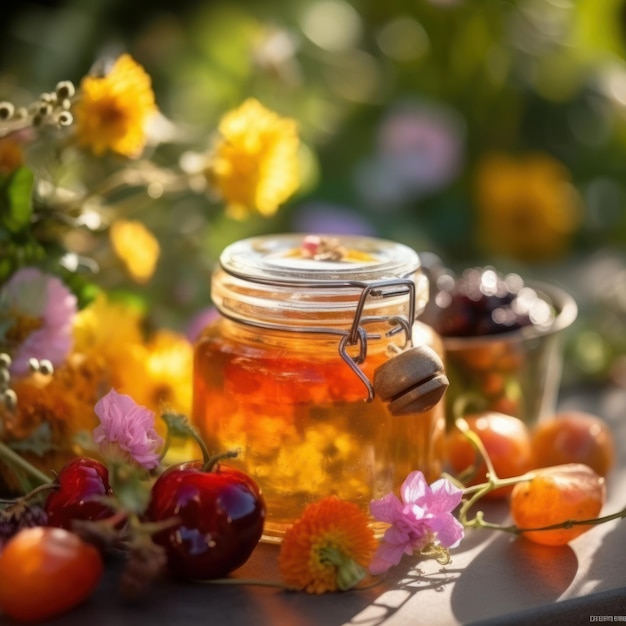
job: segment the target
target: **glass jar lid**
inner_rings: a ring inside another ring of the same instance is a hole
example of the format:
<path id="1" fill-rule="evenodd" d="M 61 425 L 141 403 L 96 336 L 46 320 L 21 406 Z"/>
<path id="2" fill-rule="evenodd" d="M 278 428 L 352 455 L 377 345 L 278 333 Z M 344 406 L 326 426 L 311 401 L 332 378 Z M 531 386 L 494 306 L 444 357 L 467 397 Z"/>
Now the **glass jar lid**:
<path id="1" fill-rule="evenodd" d="M 353 280 L 358 281 L 372 281 L 409 276 L 419 270 L 421 265 L 417 253 L 405 245 L 372 237 L 356 236 L 336 236 L 284 234 L 280 235 L 255 237 L 239 241 L 227 247 L 220 256 L 220 265 L 228 273 L 255 281 L 265 282 L 269 281 L 287 284 Z"/>
<path id="2" fill-rule="evenodd" d="M 428 282 L 422 271 L 419 255 L 408 246 L 379 238 L 359 236 L 311 235 L 293 233 L 249 238 L 232 244 L 223 250 L 212 283 L 212 300 L 222 315 L 245 322 L 288 330 L 305 330 L 313 326 L 351 327 L 356 317 L 392 317 L 402 315 L 415 317 L 424 309 L 428 296 Z"/>

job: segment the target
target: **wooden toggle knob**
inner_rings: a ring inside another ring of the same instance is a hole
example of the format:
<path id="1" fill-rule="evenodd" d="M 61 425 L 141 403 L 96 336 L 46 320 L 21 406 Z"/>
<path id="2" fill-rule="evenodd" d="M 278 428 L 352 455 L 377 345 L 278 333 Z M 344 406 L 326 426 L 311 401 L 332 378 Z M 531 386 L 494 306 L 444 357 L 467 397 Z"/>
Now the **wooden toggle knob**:
<path id="1" fill-rule="evenodd" d="M 449 385 L 449 381 L 445 374 L 442 360 L 433 349 L 426 346 L 418 346 L 404 351 L 393 357 L 375 370 L 373 381 L 374 391 L 382 400 L 389 403 L 389 409 L 393 415 L 403 415 L 426 412 L 438 403 Z"/>

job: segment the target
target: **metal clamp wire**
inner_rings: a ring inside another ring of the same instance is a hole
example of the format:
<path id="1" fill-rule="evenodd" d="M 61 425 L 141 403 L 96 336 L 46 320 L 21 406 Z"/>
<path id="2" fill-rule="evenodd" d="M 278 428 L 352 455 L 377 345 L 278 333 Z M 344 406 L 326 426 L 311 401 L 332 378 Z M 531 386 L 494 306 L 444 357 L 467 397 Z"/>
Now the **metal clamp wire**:
<path id="1" fill-rule="evenodd" d="M 416 284 L 409 278 L 388 279 L 369 283 L 360 281 L 282 280 L 253 278 L 226 270 L 231 275 L 246 281 L 272 286 L 319 288 L 338 289 L 357 288 L 361 289 L 350 330 L 346 330 L 318 327 L 297 328 L 283 324 L 241 320 L 220 310 L 221 315 L 229 319 L 268 330 L 336 335 L 341 335 L 338 348 L 340 356 L 351 368 L 367 388 L 368 395 L 367 402 L 372 401 L 374 397 L 374 389 L 372 383 L 358 366 L 365 361 L 367 353 L 367 339 L 380 339 L 380 334 L 368 334 L 362 325 L 373 322 L 389 322 L 393 327 L 384 336 L 391 336 L 403 329 L 406 336 L 405 346 L 411 343 L 411 330 L 415 317 Z M 401 316 L 363 316 L 367 298 L 386 298 L 404 295 L 408 295 L 408 314 L 406 318 Z M 355 357 L 348 355 L 347 348 L 359 344 L 359 354 Z M 387 288 L 394 288 L 390 292 Z"/>
<path id="2" fill-rule="evenodd" d="M 358 357 L 351 357 L 347 352 L 349 335 L 344 335 L 339 342 L 339 353 L 341 357 L 348 365 L 364 384 L 367 390 L 368 394 L 366 401 L 371 402 L 374 398 L 374 389 L 372 383 L 358 366 L 361 363 L 365 360 L 367 349 L 367 336 L 364 328 L 359 328 L 358 333 L 360 348 Z"/>

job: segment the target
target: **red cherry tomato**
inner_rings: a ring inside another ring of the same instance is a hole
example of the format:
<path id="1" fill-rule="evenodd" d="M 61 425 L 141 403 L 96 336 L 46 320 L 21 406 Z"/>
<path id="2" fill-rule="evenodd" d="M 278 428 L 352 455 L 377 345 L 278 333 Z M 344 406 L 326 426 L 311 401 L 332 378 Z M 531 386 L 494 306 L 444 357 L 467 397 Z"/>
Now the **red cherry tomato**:
<path id="1" fill-rule="evenodd" d="M 256 483 L 246 474 L 236 469 L 219 464 L 216 469 L 205 471 L 201 461 L 192 461 L 168 468 L 157 480 L 153 486 L 146 516 L 150 521 L 180 520 L 175 525 L 154 535 L 154 541 L 166 549 L 169 570 L 177 577 L 188 579 L 209 579 L 223 576 L 244 564 L 257 545 L 263 531 L 266 509 L 264 500 Z"/>
<path id="2" fill-rule="evenodd" d="M 533 460 L 529 428 L 519 419 L 513 416 L 495 412 L 486 412 L 467 416 L 465 420 L 470 428 L 481 440 L 499 478 L 506 478 L 521 475 L 533 468 Z M 473 485 L 486 481 L 486 466 L 469 440 L 461 431 L 455 428 L 447 436 L 446 446 L 448 462 L 453 471 L 458 474 L 476 465 L 476 471 L 468 484 Z M 498 489 L 488 493 L 486 497 L 501 498 L 510 494 L 512 487 Z"/>
<path id="3" fill-rule="evenodd" d="M 569 521 L 593 519 L 598 516 L 605 501 L 606 491 L 604 479 L 584 464 L 566 464 L 534 470 L 532 479 L 516 484 L 511 494 L 510 509 L 513 520 L 519 528 L 540 528 Z M 531 541 L 545 545 L 558 546 L 565 545 L 594 526 L 581 524 L 565 528 L 524 532 L 523 536 Z"/>
<path id="4" fill-rule="evenodd" d="M 57 477 L 59 489 L 51 493 L 46 500 L 45 508 L 48 518 L 48 525 L 71 529 L 73 520 L 95 520 L 104 519 L 113 515 L 113 510 L 97 498 L 105 496 L 111 496 L 113 493 L 108 481 L 108 469 L 100 462 L 92 459 L 80 457 L 72 460 L 62 468 Z"/>
<path id="5" fill-rule="evenodd" d="M 543 467 L 569 463 L 582 463 L 588 466 L 601 476 L 606 476 L 613 465 L 615 460 L 615 445 L 613 435 L 607 423 L 598 416 L 578 411 L 570 411 L 557 414 L 551 419 L 539 422 L 535 428 L 532 437 L 532 443 L 536 466 Z"/>
<path id="6" fill-rule="evenodd" d="M 9 540 L 0 556 L 0 609 L 8 616 L 20 621 L 37 622 L 62 614 L 83 602 L 97 587 L 103 572 L 103 562 L 99 551 L 93 546 L 83 541 L 76 535 L 64 529 L 47 527 L 34 527 L 21 530 Z"/>

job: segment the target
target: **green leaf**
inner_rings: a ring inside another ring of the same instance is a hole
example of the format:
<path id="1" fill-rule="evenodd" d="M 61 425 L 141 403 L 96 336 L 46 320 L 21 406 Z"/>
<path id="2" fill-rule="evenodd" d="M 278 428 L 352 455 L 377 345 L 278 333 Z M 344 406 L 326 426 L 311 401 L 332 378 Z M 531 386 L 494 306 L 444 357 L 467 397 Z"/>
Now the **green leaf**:
<path id="1" fill-rule="evenodd" d="M 193 437 L 196 435 L 195 429 L 191 425 L 185 415 L 179 414 L 165 413 L 160 416 L 166 424 L 170 435 L 174 437 L 178 437 L 182 438 Z"/>
<path id="2" fill-rule="evenodd" d="M 32 200 L 32 194 L 34 183 L 34 174 L 27 168 L 23 167 L 16 170 L 4 183 L 0 189 L 0 225 L 11 233 L 17 233 L 27 228 L 30 223 L 33 209 Z"/>

